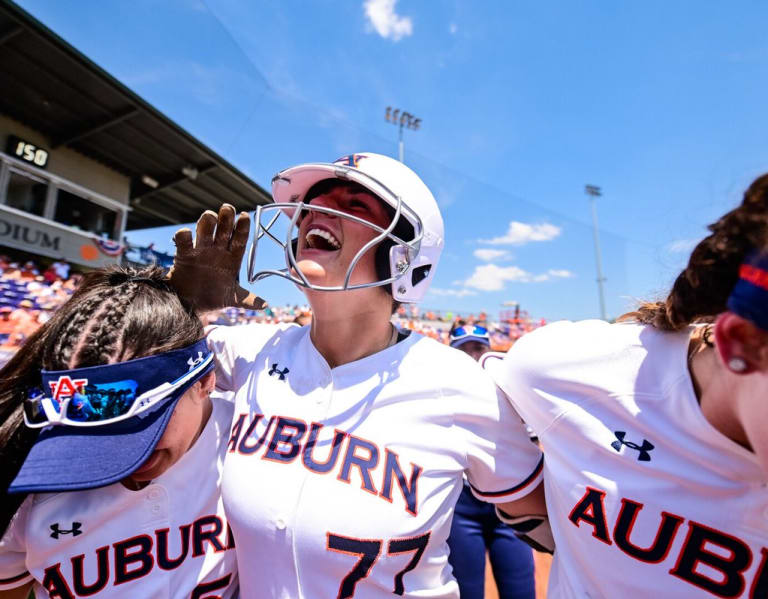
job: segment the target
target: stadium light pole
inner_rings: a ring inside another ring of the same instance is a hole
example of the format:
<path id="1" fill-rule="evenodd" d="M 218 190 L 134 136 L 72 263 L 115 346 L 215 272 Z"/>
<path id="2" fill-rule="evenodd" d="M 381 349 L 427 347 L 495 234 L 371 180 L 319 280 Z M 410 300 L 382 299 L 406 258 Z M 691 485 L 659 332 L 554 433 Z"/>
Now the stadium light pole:
<path id="1" fill-rule="evenodd" d="M 385 120 L 399 127 L 399 139 L 398 150 L 400 162 L 404 162 L 404 153 L 403 130 L 404 127 L 417 131 L 420 127 L 422 119 L 418 118 L 411 114 L 405 111 L 387 106 L 385 112 Z"/>
<path id="2" fill-rule="evenodd" d="M 597 186 L 587 184 L 585 187 L 585 192 L 590 198 L 593 226 L 593 230 L 597 276 L 600 310 L 600 315 L 603 320 L 607 320 L 605 305 L 603 284 L 606 279 L 603 275 L 601 253 L 599 238 L 598 224 L 596 204 L 596 198 L 602 196 L 601 188 Z"/>

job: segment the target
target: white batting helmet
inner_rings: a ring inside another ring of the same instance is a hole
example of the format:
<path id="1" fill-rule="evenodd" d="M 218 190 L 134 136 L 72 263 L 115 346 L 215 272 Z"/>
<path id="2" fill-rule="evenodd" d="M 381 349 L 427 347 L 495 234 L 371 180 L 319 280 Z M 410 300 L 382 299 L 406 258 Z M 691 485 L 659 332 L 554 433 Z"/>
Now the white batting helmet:
<path id="1" fill-rule="evenodd" d="M 429 189 L 412 170 L 397 160 L 375 153 L 359 153 L 345 156 L 332 163 L 312 163 L 295 166 L 280 172 L 272 180 L 274 204 L 258 207 L 254 216 L 255 232 L 248 265 L 248 278 L 251 283 L 271 275 L 281 276 L 301 286 L 315 290 L 336 291 L 392 284 L 392 296 L 397 302 L 420 302 L 429 287 L 444 244 L 444 226 L 437 203 Z M 367 225 L 379 234 L 359 251 L 352 260 L 346 274 L 344 285 L 325 287 L 311 284 L 297 266 L 293 241 L 301 212 L 310 210 L 327 213 Z M 336 179 L 361 185 L 393 209 L 394 217 L 388 227 L 382 228 L 367 221 L 334 209 L 305 203 L 306 194 L 316 183 L 328 179 Z M 389 244 L 388 275 L 376 281 L 358 284 L 350 284 L 352 272 L 362 256 L 382 242 Z M 286 269 L 256 271 L 255 260 L 259 240 L 266 235 L 283 247 L 286 261 Z M 281 240 L 269 230 L 282 213 L 291 219 L 286 238 Z M 403 239 L 394 233 L 401 218 L 406 220 L 414 234 L 410 239 Z M 271 210 L 276 213 L 263 225 L 263 216 Z"/>

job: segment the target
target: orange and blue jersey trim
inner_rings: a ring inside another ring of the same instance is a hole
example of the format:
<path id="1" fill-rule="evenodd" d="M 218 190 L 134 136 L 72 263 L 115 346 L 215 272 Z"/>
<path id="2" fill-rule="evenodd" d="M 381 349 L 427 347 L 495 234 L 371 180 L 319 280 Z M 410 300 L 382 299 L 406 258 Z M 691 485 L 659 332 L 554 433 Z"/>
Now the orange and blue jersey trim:
<path id="1" fill-rule="evenodd" d="M 6 585 L 21 581 L 31 576 L 29 572 L 27 570 L 21 574 L 8 578 L 0 578 L 0 585 Z"/>
<path id="2" fill-rule="evenodd" d="M 531 474 L 519 484 L 507 489 L 499 491 L 483 491 L 474 487 L 470 482 L 469 484 L 474 494 L 480 498 L 487 498 L 492 499 L 517 494 L 529 487 L 540 478 L 543 470 L 543 465 L 544 457 L 542 454 L 537 465 Z"/>

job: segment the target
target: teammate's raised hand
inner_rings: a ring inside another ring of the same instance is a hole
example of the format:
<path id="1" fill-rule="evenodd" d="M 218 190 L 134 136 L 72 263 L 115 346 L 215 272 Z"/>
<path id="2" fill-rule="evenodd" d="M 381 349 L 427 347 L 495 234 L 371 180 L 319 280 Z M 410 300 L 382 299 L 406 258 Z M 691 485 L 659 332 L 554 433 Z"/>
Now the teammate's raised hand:
<path id="1" fill-rule="evenodd" d="M 248 214 L 244 212 L 236 215 L 234 207 L 224 203 L 217 214 L 209 210 L 205 211 L 197 221 L 195 239 L 188 228 L 179 229 L 174 236 L 176 251 L 173 266 L 169 274 L 170 282 L 177 292 L 199 312 L 234 306 L 252 309 L 262 309 L 267 305 L 264 300 L 239 285 L 239 274 L 242 260 L 249 237 L 250 223 Z"/>

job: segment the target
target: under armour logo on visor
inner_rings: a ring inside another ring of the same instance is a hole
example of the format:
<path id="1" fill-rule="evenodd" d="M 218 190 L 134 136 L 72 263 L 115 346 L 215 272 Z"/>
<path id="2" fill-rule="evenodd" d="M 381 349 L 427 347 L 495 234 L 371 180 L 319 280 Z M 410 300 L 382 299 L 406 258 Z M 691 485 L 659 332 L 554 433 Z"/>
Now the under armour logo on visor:
<path id="1" fill-rule="evenodd" d="M 196 358 L 190 357 L 187 362 L 190 371 L 196 367 L 198 365 L 203 362 L 203 356 L 202 352 L 198 351 L 198 357 Z"/>
<path id="2" fill-rule="evenodd" d="M 71 534 L 75 536 L 82 534 L 81 528 L 82 524 L 79 522 L 73 522 L 70 530 L 64 530 L 60 529 L 59 524 L 55 523 L 50 525 L 51 531 L 52 531 L 50 535 L 53 539 L 58 539 L 60 535 L 67 534 Z"/>
<path id="3" fill-rule="evenodd" d="M 639 452 L 638 461 L 650 461 L 651 459 L 649 451 L 653 450 L 655 446 L 644 438 L 641 446 L 633 442 L 624 440 L 626 433 L 625 431 L 615 431 L 615 435 L 618 440 L 611 443 L 611 445 L 618 453 L 623 445 Z"/>
<path id="4" fill-rule="evenodd" d="M 279 376 L 279 380 L 283 381 L 286 380 L 286 376 L 289 372 L 289 370 L 286 366 L 282 371 L 277 368 L 279 364 L 273 363 L 268 374 L 271 376 Z"/>

